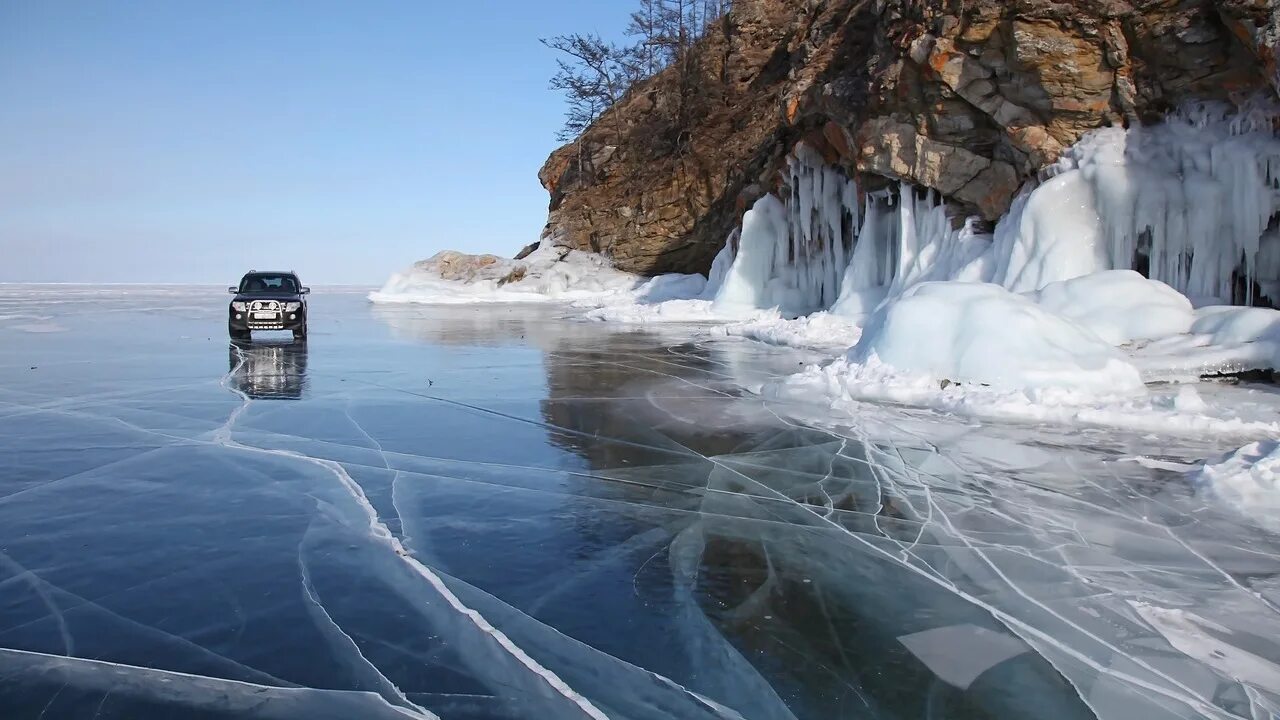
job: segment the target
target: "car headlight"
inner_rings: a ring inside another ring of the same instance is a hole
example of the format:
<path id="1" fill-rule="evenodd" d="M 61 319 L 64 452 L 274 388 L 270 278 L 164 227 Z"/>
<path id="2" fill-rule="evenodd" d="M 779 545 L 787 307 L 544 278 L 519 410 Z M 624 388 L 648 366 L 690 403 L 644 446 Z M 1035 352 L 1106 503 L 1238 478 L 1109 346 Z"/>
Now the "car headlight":
<path id="1" fill-rule="evenodd" d="M 289 302 L 285 304 L 285 310 L 288 312 L 295 312 L 300 309 L 302 303 L 296 302 Z"/>
<path id="2" fill-rule="evenodd" d="M 231 303 L 232 309 L 238 312 L 243 312 L 247 310 L 247 304 L 244 302 L 240 302 L 236 301 Z"/>

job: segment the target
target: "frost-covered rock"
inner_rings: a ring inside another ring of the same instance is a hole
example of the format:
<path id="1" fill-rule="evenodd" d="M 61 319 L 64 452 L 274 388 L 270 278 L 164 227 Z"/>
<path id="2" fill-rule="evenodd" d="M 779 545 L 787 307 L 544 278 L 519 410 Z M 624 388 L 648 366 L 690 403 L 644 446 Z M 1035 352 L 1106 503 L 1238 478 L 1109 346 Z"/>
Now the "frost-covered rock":
<path id="1" fill-rule="evenodd" d="M 1038 306 L 1034 301 L 992 284 L 942 282 L 919 284 L 875 313 L 865 327 L 860 341 L 847 353 L 850 363 L 865 364 L 875 361 L 909 374 L 960 383 L 977 383 L 1013 389 L 1060 388 L 1099 394 L 1130 394 L 1144 391 L 1139 373 L 1116 349 L 1083 326 Z"/>
<path id="2" fill-rule="evenodd" d="M 601 255 L 544 244 L 520 260 L 511 260 L 489 255 L 469 255 L 452 251 L 445 251 L 418 263 L 405 272 L 394 274 L 382 288 L 369 296 L 372 301 L 386 303 L 448 303 L 569 301 L 601 298 L 634 290 L 644 282 L 643 278 L 617 270 Z"/>

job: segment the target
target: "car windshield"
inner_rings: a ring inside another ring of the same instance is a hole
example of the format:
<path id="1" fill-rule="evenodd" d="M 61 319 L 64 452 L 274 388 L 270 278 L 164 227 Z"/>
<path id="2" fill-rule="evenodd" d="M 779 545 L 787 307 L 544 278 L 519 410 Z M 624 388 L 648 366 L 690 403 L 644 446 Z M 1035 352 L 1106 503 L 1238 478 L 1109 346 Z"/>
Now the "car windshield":
<path id="1" fill-rule="evenodd" d="M 290 275 L 268 274 L 255 274 L 245 276 L 240 285 L 240 293 L 255 293 L 276 292 L 297 293 L 298 289 L 296 279 Z"/>

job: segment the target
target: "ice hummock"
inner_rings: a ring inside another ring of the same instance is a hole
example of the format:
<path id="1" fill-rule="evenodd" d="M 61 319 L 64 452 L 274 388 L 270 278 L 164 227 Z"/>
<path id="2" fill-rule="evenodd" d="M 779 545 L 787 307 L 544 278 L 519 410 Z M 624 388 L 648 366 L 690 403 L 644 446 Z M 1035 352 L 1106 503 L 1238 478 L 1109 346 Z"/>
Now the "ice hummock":
<path id="1" fill-rule="evenodd" d="M 860 341 L 847 353 L 850 362 L 862 364 L 875 361 L 942 381 L 974 383 L 1017 389 L 1053 388 L 1115 394 L 1141 393 L 1145 387 L 1138 372 L 1115 347 L 1081 325 L 1022 296 L 990 283 L 939 282 L 916 285 L 901 298 L 877 311 L 867 323 Z"/>
<path id="2" fill-rule="evenodd" d="M 1207 462 L 1192 474 L 1192 482 L 1204 493 L 1232 507 L 1262 527 L 1280 532 L 1280 440 L 1266 440 L 1252 443 L 1213 461 Z"/>

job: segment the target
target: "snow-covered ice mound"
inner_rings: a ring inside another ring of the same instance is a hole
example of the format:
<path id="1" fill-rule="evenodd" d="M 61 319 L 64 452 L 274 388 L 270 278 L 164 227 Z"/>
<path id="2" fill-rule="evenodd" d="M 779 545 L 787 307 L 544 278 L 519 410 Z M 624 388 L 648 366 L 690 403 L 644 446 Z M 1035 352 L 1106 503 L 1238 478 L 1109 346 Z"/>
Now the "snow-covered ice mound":
<path id="1" fill-rule="evenodd" d="M 1193 474 L 1192 481 L 1201 491 L 1216 498 L 1257 522 L 1260 526 L 1280 532 L 1280 441 L 1269 440 L 1252 443 L 1213 462 L 1208 462 Z"/>
<path id="2" fill-rule="evenodd" d="M 1099 394 L 1130 394 L 1143 392 L 1143 384 L 1138 372 L 1115 348 L 1081 325 L 1048 310 L 1029 299 L 992 284 L 945 282 L 918 284 L 896 301 L 888 304 L 872 315 L 858 344 L 848 353 L 849 362 L 863 365 L 877 361 L 903 372 L 937 381 L 991 385 L 1007 389 L 1062 389 Z"/>
<path id="3" fill-rule="evenodd" d="M 1191 333 L 1197 335 L 1207 335 L 1211 344 L 1220 345 L 1255 342 L 1280 342 L 1280 312 L 1269 308 L 1225 306 L 1210 306 L 1198 311 L 1197 318 L 1190 329 Z"/>
<path id="4" fill-rule="evenodd" d="M 616 269 L 600 255 L 544 244 L 523 259 L 513 260 L 490 255 L 470 255 L 453 251 L 444 251 L 417 263 L 405 272 L 394 274 L 380 290 L 370 294 L 370 300 L 383 303 L 451 303 L 572 301 L 597 299 L 633 291 L 643 283 L 642 278 Z"/>
<path id="5" fill-rule="evenodd" d="M 1166 284 L 1148 279 L 1133 270 L 1108 270 L 1045 285 L 1033 296 L 1042 308 L 1079 323 L 1110 344 L 1119 345 L 1136 340 L 1150 340 L 1188 332 L 1196 318 L 1190 300 Z"/>
<path id="6" fill-rule="evenodd" d="M 1280 311 L 1267 308 L 1223 306 L 1211 306 L 1195 310 L 1194 320 L 1186 333 L 1163 338 L 1136 348 L 1131 358 L 1147 381 L 1186 381 L 1209 375 L 1229 374 L 1252 370 L 1274 370 L 1280 367 Z"/>

